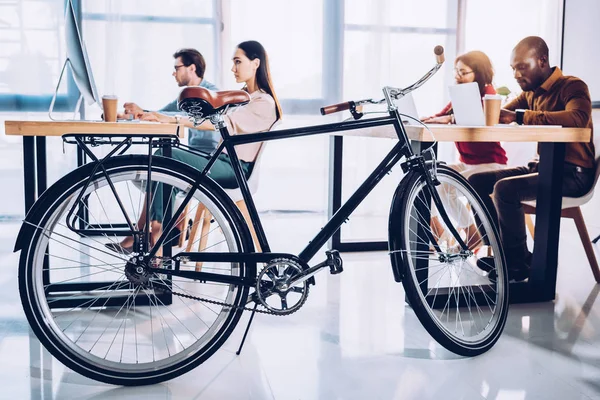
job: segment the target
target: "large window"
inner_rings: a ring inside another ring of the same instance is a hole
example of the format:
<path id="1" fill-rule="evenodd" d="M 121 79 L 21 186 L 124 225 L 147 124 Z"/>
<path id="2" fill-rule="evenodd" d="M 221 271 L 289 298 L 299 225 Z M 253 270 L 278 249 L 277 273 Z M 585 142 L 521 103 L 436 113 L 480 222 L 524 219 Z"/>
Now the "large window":
<path id="1" fill-rule="evenodd" d="M 218 33 L 220 26 L 217 17 L 218 8 L 213 0 L 182 0 L 166 3 L 160 0 L 134 0 L 128 1 L 106 0 L 84 0 L 82 16 L 83 22 L 83 33 L 98 89 L 103 94 L 116 94 L 123 101 L 132 101 L 147 109 L 158 109 L 176 98 L 179 89 L 172 75 L 173 69 L 173 55 L 179 48 L 190 47 L 198 49 L 204 56 L 207 63 L 205 78 L 214 83 L 219 83 L 220 75 L 218 56 L 220 47 Z"/>
<path id="2" fill-rule="evenodd" d="M 370 3 L 359 0 L 345 0 L 343 71 L 343 95 L 344 99 L 382 98 L 382 87 L 387 86 L 405 87 L 411 84 L 426 73 L 435 63 L 433 48 L 437 45 L 444 45 L 447 63 L 430 81 L 413 93 L 418 112 L 423 116 L 437 113 L 448 101 L 446 88 L 452 81 L 452 61 L 455 55 L 458 19 L 458 2 L 453 0 L 429 0 L 416 2 L 407 0 L 384 0 Z M 387 236 L 387 217 L 391 200 L 395 189 L 403 174 L 399 167 L 392 171 L 354 213 L 348 224 L 345 224 L 341 232 L 343 241 L 377 239 L 384 240 Z M 392 140 L 348 137 L 344 139 L 344 178 L 341 197 L 346 200 L 390 150 L 394 144 Z M 449 143 L 439 144 L 439 155 L 441 159 L 453 161 L 455 156 L 454 146 Z"/>
<path id="3" fill-rule="evenodd" d="M 59 76 L 65 57 L 64 33 L 63 24 L 64 0 L 22 0 L 0 2 L 0 111 L 40 111 L 47 110 Z M 77 98 L 77 93 L 72 80 L 60 87 L 56 110 L 74 108 Z"/>
<path id="4" fill-rule="evenodd" d="M 495 70 L 494 82 L 496 86 L 507 86 L 512 92 L 511 97 L 516 96 L 521 90 L 514 78 L 510 63 L 511 52 L 514 47 L 521 39 L 532 35 L 541 37 L 547 42 L 549 49 L 550 62 L 551 66 L 560 65 L 561 49 L 562 15 L 563 0 L 505 0 L 501 2 L 477 1 L 467 1 L 465 12 L 464 37 L 463 51 L 478 50 L 484 51 L 490 58 Z M 507 142 L 502 144 L 507 152 L 508 162 L 511 166 L 525 165 L 535 155 L 537 147 L 534 143 L 523 143 Z"/>
<path id="5" fill-rule="evenodd" d="M 505 0 L 501 2 L 479 1 L 467 1 L 466 6 L 466 15 L 464 31 L 464 51 L 475 50 L 482 50 L 490 57 L 495 69 L 495 85 L 500 86 L 507 86 L 515 92 L 521 91 L 513 78 L 510 66 L 510 56 L 513 48 L 521 39 L 532 35 L 541 37 L 547 42 L 550 52 L 550 64 L 554 66 L 560 64 L 560 58 L 562 23 L 562 8 L 563 0 Z"/>
<path id="6" fill-rule="evenodd" d="M 174 51 L 183 47 L 195 47 L 204 54 L 207 62 L 206 79 L 224 88 L 239 88 L 230 73 L 232 53 L 237 43 L 252 39 L 262 41 L 269 53 L 274 84 L 284 109 L 284 127 L 324 123 L 326 119 L 317 114 L 320 106 L 345 100 L 380 96 L 383 85 L 403 86 L 420 77 L 434 62 L 432 47 L 441 43 L 446 49 L 447 64 L 437 76 L 415 93 L 417 109 L 422 116 L 439 111 L 448 100 L 446 85 L 453 83 L 452 64 L 457 52 L 457 35 L 465 39 L 458 47 L 462 51 L 478 48 L 489 53 L 496 67 L 496 84 L 509 85 L 513 82 L 508 64 L 509 51 L 518 39 L 529 34 L 540 34 L 549 42 L 552 61 L 558 60 L 561 0 L 507 0 L 503 1 L 431 0 L 379 0 L 368 2 L 361 0 L 222 0 L 74 0 L 99 94 L 118 94 L 120 102 L 133 101 L 148 109 L 159 108 L 175 98 L 179 90 L 172 76 Z M 44 119 L 65 55 L 63 20 L 65 0 L 0 0 L 0 112 L 10 112 L 10 118 Z M 329 137 L 322 136 L 270 143 L 264 155 L 258 205 L 261 210 L 301 210 L 323 214 L 326 208 Z M 391 144 L 384 140 L 352 138 L 345 141 L 345 167 L 344 196 L 348 195 Z M 0 160 L 0 178 L 20 175 L 15 169 L 21 166 L 20 138 L 8 138 L 0 134 Z M 388 204 L 382 204 L 381 199 L 388 199 L 400 177 L 393 174 L 359 211 L 354 219 L 385 216 Z M 72 82 L 66 82 L 61 88 L 58 106 L 63 112 L 73 108 L 78 94 Z M 50 153 L 49 166 L 61 166 L 63 156 L 59 141 Z M 440 154 L 446 161 L 454 161 L 456 154 L 452 145 L 441 146 Z M 99 107 L 86 107 L 86 118 L 99 118 Z M 458 35 L 459 9 L 463 11 L 462 35 Z M 361 231 L 351 224 L 346 232 Z M 385 232 L 385 222 L 382 218 L 382 236 Z M 13 190 L 20 195 L 22 187 Z"/>

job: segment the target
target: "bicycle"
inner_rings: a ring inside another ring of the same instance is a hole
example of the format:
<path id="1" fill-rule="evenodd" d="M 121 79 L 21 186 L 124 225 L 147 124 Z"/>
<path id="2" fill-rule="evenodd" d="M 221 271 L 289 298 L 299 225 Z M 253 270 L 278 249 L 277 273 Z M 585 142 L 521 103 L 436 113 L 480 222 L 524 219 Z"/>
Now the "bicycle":
<path id="1" fill-rule="evenodd" d="M 492 348 L 502 332 L 508 311 L 508 281 L 503 253 L 495 225 L 480 198 L 461 175 L 432 158 L 412 152 L 403 121 L 393 101 L 420 87 L 439 70 L 444 60 L 441 46 L 435 47 L 436 65 L 414 84 L 404 89 L 383 87 L 384 98 L 345 102 L 320 109 L 323 115 L 349 109 L 353 118 L 342 122 L 300 128 L 233 136 L 229 135 L 222 116 L 227 109 L 250 101 L 247 93 L 240 91 L 213 94 L 200 88 L 185 88 L 180 95 L 180 106 L 196 123 L 209 118 L 224 138 L 202 172 L 168 157 L 153 155 L 154 147 L 176 147 L 193 152 L 174 137 L 126 137 L 95 135 L 66 135 L 62 140 L 79 145 L 93 160 L 60 179 L 40 197 L 28 214 L 18 235 L 15 251 L 20 249 L 19 284 L 22 304 L 31 327 L 45 348 L 66 366 L 87 377 L 107 383 L 123 385 L 152 384 L 177 377 L 204 362 L 227 341 L 245 309 L 252 312 L 239 352 L 255 312 L 287 316 L 303 307 L 317 273 L 327 268 L 333 275 L 343 271 L 342 259 L 336 251 L 326 251 L 326 260 L 311 266 L 309 261 L 371 191 L 400 160 L 405 175 L 399 183 L 391 203 L 389 222 L 389 253 L 395 280 L 404 286 L 408 302 L 429 334 L 448 350 L 464 356 L 475 356 Z M 298 255 L 272 252 L 235 151 L 235 145 L 392 124 L 399 140 L 366 180 Z M 208 176 L 211 166 L 224 149 L 229 153 L 262 253 L 255 252 L 251 233 L 239 210 L 219 185 Z M 177 237 L 175 227 L 201 206 L 206 209 L 210 231 L 198 240 L 205 243 L 202 251 L 189 251 L 199 241 L 190 236 L 186 249 L 172 253 L 171 245 Z M 161 192 L 164 209 L 163 231 L 153 247 L 149 241 L 149 223 L 138 226 L 130 216 L 145 214 Z M 104 249 L 104 241 L 127 235 L 134 236 L 134 252 L 121 255 Z M 363 119 L 360 105 L 385 103 L 387 116 Z M 128 147 L 139 142 L 148 147 L 148 155 L 124 155 Z M 97 158 L 89 146 L 116 145 L 105 158 Z M 432 212 L 437 212 L 443 224 L 443 233 L 431 227 Z M 478 237 L 464 228 L 464 218 L 476 224 Z M 463 215 L 445 211 L 458 204 Z M 494 261 L 481 266 L 483 252 Z M 173 199 L 183 198 L 178 206 Z M 166 253 L 157 256 L 162 247 Z"/>

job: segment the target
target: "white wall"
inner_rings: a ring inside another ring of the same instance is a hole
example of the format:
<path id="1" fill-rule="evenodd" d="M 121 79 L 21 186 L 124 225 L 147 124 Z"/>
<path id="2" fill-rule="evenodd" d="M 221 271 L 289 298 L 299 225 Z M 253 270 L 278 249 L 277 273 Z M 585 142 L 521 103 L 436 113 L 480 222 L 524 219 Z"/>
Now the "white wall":
<path id="1" fill-rule="evenodd" d="M 591 93 L 592 101 L 600 102 L 600 40 L 600 0 L 565 0 L 564 20 L 565 19 L 562 68 L 565 74 L 577 76 L 587 83 Z"/>

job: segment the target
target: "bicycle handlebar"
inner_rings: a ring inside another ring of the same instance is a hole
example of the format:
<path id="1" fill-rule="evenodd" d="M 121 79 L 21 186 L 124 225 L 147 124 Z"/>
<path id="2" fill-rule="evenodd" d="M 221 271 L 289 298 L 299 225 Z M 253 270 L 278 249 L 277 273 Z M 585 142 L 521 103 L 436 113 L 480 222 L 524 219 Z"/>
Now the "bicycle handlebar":
<path id="1" fill-rule="evenodd" d="M 434 47 L 434 52 L 436 59 L 436 65 L 426 74 L 420 79 L 412 85 L 404 89 L 384 88 L 384 91 L 389 90 L 392 97 L 396 99 L 418 88 L 433 76 L 445 61 L 444 52 L 444 48 L 439 45 Z M 359 106 L 365 104 L 380 104 L 386 101 L 386 98 L 379 100 L 368 99 L 356 101 L 350 101 L 326 106 L 321 108 L 320 111 L 321 115 L 325 115 L 347 110 L 348 110 L 353 106 Z"/>
<path id="2" fill-rule="evenodd" d="M 351 102 L 342 102 L 344 103 L 340 103 L 323 107 L 320 109 L 321 115 L 325 115 L 334 113 L 342 111 L 349 110 L 351 106 Z"/>

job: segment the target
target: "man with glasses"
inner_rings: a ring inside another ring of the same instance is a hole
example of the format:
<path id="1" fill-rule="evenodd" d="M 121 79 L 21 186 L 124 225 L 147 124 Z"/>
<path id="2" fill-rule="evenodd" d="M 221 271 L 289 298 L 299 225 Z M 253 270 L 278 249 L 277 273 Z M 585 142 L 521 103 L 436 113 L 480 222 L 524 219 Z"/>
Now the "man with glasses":
<path id="1" fill-rule="evenodd" d="M 175 60 L 173 75 L 179 87 L 192 86 L 197 86 L 212 90 L 219 90 L 216 86 L 204 79 L 206 64 L 203 56 L 195 49 L 188 48 L 177 51 L 173 56 Z M 220 134 L 215 131 L 205 131 L 189 129 L 189 135 L 188 144 L 195 149 L 208 153 L 212 152 L 217 146 L 220 139 Z M 143 109 L 133 102 L 124 103 L 125 114 L 130 114 L 137 118 L 149 111 Z M 161 114 L 174 116 L 182 114 L 177 105 L 177 99 L 158 110 Z"/>

